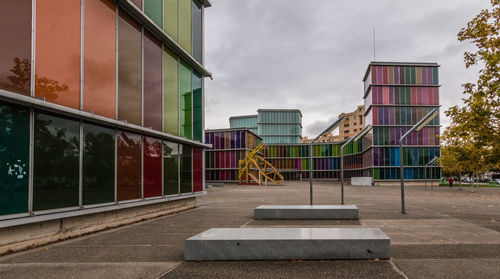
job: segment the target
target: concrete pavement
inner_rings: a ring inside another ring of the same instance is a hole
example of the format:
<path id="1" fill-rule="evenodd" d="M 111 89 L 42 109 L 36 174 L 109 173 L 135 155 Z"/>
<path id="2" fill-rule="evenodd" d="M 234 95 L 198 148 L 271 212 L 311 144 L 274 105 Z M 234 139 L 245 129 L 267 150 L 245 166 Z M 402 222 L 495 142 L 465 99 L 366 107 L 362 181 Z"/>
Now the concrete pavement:
<path id="1" fill-rule="evenodd" d="M 196 209 L 29 250 L 22 252 L 0 257 L 0 278 L 232 278 L 406 278 L 494 278 L 500 274 L 500 189 L 481 188 L 476 190 L 441 187 L 432 190 L 424 187 L 408 187 L 406 193 L 408 215 L 400 215 L 400 187 L 368 187 L 346 186 L 345 203 L 359 206 L 360 220 L 253 220 L 253 209 L 260 204 L 309 204 L 309 190 L 307 182 L 288 182 L 283 187 L 268 187 L 227 185 L 208 190 L 208 196 L 198 198 Z M 211 227 L 380 227 L 392 240 L 392 260 L 358 261 L 265 261 L 243 262 L 184 262 L 184 240 Z M 316 204 L 340 204 L 340 188 L 338 183 L 315 182 L 314 197 Z"/>

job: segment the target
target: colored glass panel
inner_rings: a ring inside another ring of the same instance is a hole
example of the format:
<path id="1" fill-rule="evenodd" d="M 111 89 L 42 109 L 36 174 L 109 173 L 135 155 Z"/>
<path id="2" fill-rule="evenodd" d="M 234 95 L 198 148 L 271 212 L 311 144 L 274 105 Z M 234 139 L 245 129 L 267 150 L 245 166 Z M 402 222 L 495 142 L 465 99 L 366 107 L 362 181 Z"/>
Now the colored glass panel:
<path id="1" fill-rule="evenodd" d="M 141 198 L 141 156 L 142 158 L 141 149 L 141 136 L 121 131 L 119 131 L 117 135 L 117 200 L 119 201 L 137 199 Z"/>
<path id="2" fill-rule="evenodd" d="M 198 192 L 203 191 L 203 159 L 202 161 L 203 155 L 203 149 L 201 148 L 193 148 L 193 192 Z M 235 163 L 233 159 L 230 162 L 230 167 L 235 167 Z M 234 158 L 235 154 L 234 152 L 231 152 L 232 157 L 230 158 Z"/>
<path id="3" fill-rule="evenodd" d="M 192 33 L 193 39 L 192 37 L 193 57 L 200 63 L 202 63 L 202 8 L 200 4 L 199 5 L 197 1 L 192 1 Z"/>
<path id="4" fill-rule="evenodd" d="M 192 18 L 191 20 L 192 14 L 191 10 L 192 8 L 192 0 L 179 0 L 179 40 L 180 44 L 188 53 L 192 54 Z"/>
<path id="5" fill-rule="evenodd" d="M 29 171 L 30 113 L 28 109 L 18 106 L 0 102 L 0 194 L 0 215 L 28 212 Z"/>
<path id="6" fill-rule="evenodd" d="M 192 147 L 188 145 L 182 145 L 180 167 L 180 192 L 183 193 L 188 193 L 192 192 Z"/>
<path id="7" fill-rule="evenodd" d="M 161 28 L 162 26 L 162 8 L 163 10 L 162 4 L 163 0 L 144 0 L 144 11 L 147 16 L 159 27 Z"/>
<path id="8" fill-rule="evenodd" d="M 30 96 L 31 80 L 31 28 L 32 0 L 4 0 L 0 2 L 0 33 L 2 37 L 2 42 L 0 45 L 0 89 L 1 89 Z"/>
<path id="9" fill-rule="evenodd" d="M 142 125 L 142 37 L 140 25 L 122 11 L 120 11 L 118 31 L 119 42 L 118 81 L 118 119 L 123 120 L 136 125 Z"/>
<path id="10" fill-rule="evenodd" d="M 162 43 L 150 33 L 145 30 L 144 43 L 144 127 L 152 127 L 152 129 L 160 131 L 162 130 Z"/>
<path id="11" fill-rule="evenodd" d="M 175 135 L 179 135 L 179 77 L 178 60 L 177 56 L 165 47 L 164 50 L 164 66 L 163 77 L 164 81 L 163 118 L 163 128 L 164 132 L 169 133 Z"/>
<path id="12" fill-rule="evenodd" d="M 162 141 L 158 139 L 148 137 L 144 137 L 143 153 L 144 155 L 143 161 L 144 165 L 144 198 L 160 196 L 162 195 Z"/>
<path id="13" fill-rule="evenodd" d="M 202 125 L 203 121 L 203 110 L 202 106 L 203 102 L 202 89 L 202 80 L 201 75 L 193 71 L 192 81 L 193 91 L 193 139 L 202 142 L 202 135 L 203 129 Z"/>
<path id="14" fill-rule="evenodd" d="M 46 0 L 44 1 L 37 1 L 36 8 L 36 70 L 35 93 L 35 97 L 43 97 L 46 101 L 55 103 L 76 109 L 80 109 L 80 41 L 81 33 L 80 29 L 81 7 L 80 1 L 54 0 Z"/>
<path id="15" fill-rule="evenodd" d="M 83 162 L 82 185 L 82 205 L 105 203 L 114 201 L 115 153 L 115 130 L 86 123 L 83 123 Z"/>
<path id="16" fill-rule="evenodd" d="M 164 174 L 164 194 L 167 195 L 179 194 L 179 144 L 165 141 L 163 143 L 163 164 L 164 170 L 163 168 Z"/>
<path id="17" fill-rule="evenodd" d="M 143 4 L 142 2 L 144 1 L 140 0 L 130 0 L 132 3 L 140 9 L 142 10 Z"/>
<path id="18" fill-rule="evenodd" d="M 33 187 L 33 209 L 35 211 L 68 207 L 78 206 L 79 200 L 79 164 L 80 134 L 80 125 L 77 121 L 38 112 L 35 113 L 34 134 L 34 152 Z"/>
<path id="19" fill-rule="evenodd" d="M 180 96 L 180 130 L 180 136 L 190 139 L 192 139 L 192 99 L 191 68 L 181 61 L 180 66 L 179 78 Z"/>
<path id="20" fill-rule="evenodd" d="M 110 0 L 85 0 L 84 5 L 84 63 L 83 110 L 90 111 L 95 114 L 115 119 L 116 117 L 116 7 Z"/>
<path id="21" fill-rule="evenodd" d="M 166 33 L 173 39 L 178 42 L 178 7 L 178 0 L 163 0 L 163 11 L 164 15 L 163 28 Z"/>

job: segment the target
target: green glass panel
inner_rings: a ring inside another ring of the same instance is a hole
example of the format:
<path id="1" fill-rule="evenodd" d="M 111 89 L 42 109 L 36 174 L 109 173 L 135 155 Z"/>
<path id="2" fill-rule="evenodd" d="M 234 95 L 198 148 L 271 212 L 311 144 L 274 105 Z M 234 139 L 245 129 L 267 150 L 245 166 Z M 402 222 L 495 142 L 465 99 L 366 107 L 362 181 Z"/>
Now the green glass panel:
<path id="1" fill-rule="evenodd" d="M 178 0 L 163 0 L 163 9 L 164 17 L 163 28 L 166 33 L 173 39 L 178 42 Z"/>
<path id="2" fill-rule="evenodd" d="M 163 143 L 163 155 L 164 189 L 164 194 L 168 195 L 179 194 L 179 144 L 165 141 Z"/>
<path id="3" fill-rule="evenodd" d="M 378 168 L 374 168 L 373 171 L 374 179 L 379 179 L 379 169 Z"/>
<path id="4" fill-rule="evenodd" d="M 190 139 L 192 139 L 192 107 L 191 68 L 182 61 L 181 60 L 180 67 L 179 77 L 180 97 L 180 136 Z"/>
<path id="5" fill-rule="evenodd" d="M 188 53 L 192 54 L 192 10 L 191 12 L 192 5 L 191 0 L 179 0 L 179 6 L 180 4 L 179 13 L 179 32 L 180 30 L 179 39 L 180 44 Z"/>
<path id="6" fill-rule="evenodd" d="M 28 212 L 29 171 L 29 157 L 30 113 L 28 109 L 18 106 L 0 102 L 0 200 L 0 215 Z"/>
<path id="7" fill-rule="evenodd" d="M 169 133 L 175 135 L 179 135 L 179 85 L 178 64 L 178 60 L 177 56 L 164 46 L 164 64 L 163 78 L 164 82 L 163 119 L 163 128 L 164 132 Z"/>
<path id="8" fill-rule="evenodd" d="M 405 84 L 411 84 L 411 72 L 410 67 L 404 67 L 405 69 Z"/>
<path id="9" fill-rule="evenodd" d="M 35 211 L 42 210 L 78 206 L 79 198 L 79 122 L 72 120 L 38 112 L 35 113 L 34 134 L 34 157 L 33 190 L 33 208 Z"/>
<path id="10" fill-rule="evenodd" d="M 83 155 L 82 202 L 84 205 L 91 204 L 96 204 L 110 202 L 114 201 L 114 196 L 115 144 L 115 136 L 114 131 L 115 130 L 85 123 L 83 125 Z"/>
<path id="11" fill-rule="evenodd" d="M 434 67 L 433 69 L 432 67 L 433 81 L 433 85 L 438 85 L 438 68 Z"/>
<path id="12" fill-rule="evenodd" d="M 411 73 L 411 84 L 416 84 L 416 68 L 414 67 L 410 67 Z"/>
<path id="13" fill-rule="evenodd" d="M 162 27 L 162 1 L 164 0 L 144 0 L 144 11 L 145 13 L 157 26 Z"/>
<path id="14" fill-rule="evenodd" d="M 188 193 L 192 192 L 192 147 L 188 145 L 182 145 L 181 165 L 180 174 L 180 192 L 183 193 Z"/>
<path id="15" fill-rule="evenodd" d="M 193 139 L 197 141 L 202 141 L 202 125 L 203 121 L 202 119 L 203 115 L 202 104 L 202 80 L 201 75 L 193 71 L 192 81 L 193 93 Z"/>

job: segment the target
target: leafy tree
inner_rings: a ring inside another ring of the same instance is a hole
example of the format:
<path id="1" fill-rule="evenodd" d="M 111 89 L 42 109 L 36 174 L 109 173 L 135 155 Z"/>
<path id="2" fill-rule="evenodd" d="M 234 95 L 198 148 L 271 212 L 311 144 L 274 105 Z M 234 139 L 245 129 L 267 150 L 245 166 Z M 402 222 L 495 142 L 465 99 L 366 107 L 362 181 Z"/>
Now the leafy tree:
<path id="1" fill-rule="evenodd" d="M 447 110 L 446 115 L 452 119 L 451 125 L 444 131 L 443 136 L 446 143 L 454 149 L 458 148 L 465 157 L 458 157 L 465 162 L 466 168 L 476 175 L 491 168 L 500 168 L 500 38 L 499 34 L 500 26 L 500 0 L 491 0 L 492 10 L 484 9 L 458 33 L 458 41 L 467 41 L 474 44 L 476 50 L 464 52 L 464 60 L 466 68 L 473 66 L 480 66 L 479 79 L 474 83 L 467 83 L 463 85 L 464 89 L 464 106 L 460 107 L 456 105 Z"/>

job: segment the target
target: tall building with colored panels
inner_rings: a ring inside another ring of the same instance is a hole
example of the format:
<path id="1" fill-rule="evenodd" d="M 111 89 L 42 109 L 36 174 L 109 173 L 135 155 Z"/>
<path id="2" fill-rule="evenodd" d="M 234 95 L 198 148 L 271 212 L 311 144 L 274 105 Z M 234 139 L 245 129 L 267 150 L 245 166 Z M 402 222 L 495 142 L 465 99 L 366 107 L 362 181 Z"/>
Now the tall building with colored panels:
<path id="1" fill-rule="evenodd" d="M 258 134 L 258 130 L 257 123 L 258 115 L 244 115 L 242 116 L 233 116 L 229 118 L 230 124 L 230 128 L 233 129 L 247 129 L 254 133 L 254 134 Z"/>
<path id="2" fill-rule="evenodd" d="M 248 152 L 252 151 L 262 140 L 262 139 L 248 129 L 220 129 L 216 130 L 206 130 L 205 135 L 205 143 L 212 144 L 212 148 L 205 151 L 205 156 L 206 180 L 208 183 L 213 182 L 238 182 L 238 164 L 239 160 L 243 160 Z"/>
<path id="3" fill-rule="evenodd" d="M 99 211 L 118 210 L 125 204 L 130 207 L 162 203 L 177 199 L 192 198 L 203 192 L 203 148 L 208 147 L 204 142 L 204 78 L 212 74 L 204 68 L 203 45 L 204 9 L 211 4 L 206 0 L 1 0 L 0 4 L 0 33 L 3 39 L 0 48 L 0 221 L 15 218 L 21 223 L 44 213 L 47 220 L 60 218 L 63 211 L 68 216 L 91 214 L 90 208 L 99 207 Z"/>
<path id="4" fill-rule="evenodd" d="M 399 138 L 428 113 L 435 108 L 439 109 L 439 86 L 438 71 L 439 65 L 435 63 L 409 63 L 387 62 L 370 62 L 363 79 L 364 85 L 365 119 L 367 124 L 372 124 L 373 130 L 362 139 L 371 143 L 371 147 L 365 151 L 363 163 L 375 181 L 400 179 L 399 167 L 400 163 Z M 421 180 L 427 178 L 440 179 L 441 171 L 440 167 L 424 167 L 435 157 L 440 157 L 440 146 L 439 139 L 440 131 L 439 114 L 422 129 L 411 133 L 404 142 L 403 158 L 404 172 L 404 178 L 410 180 Z"/>

